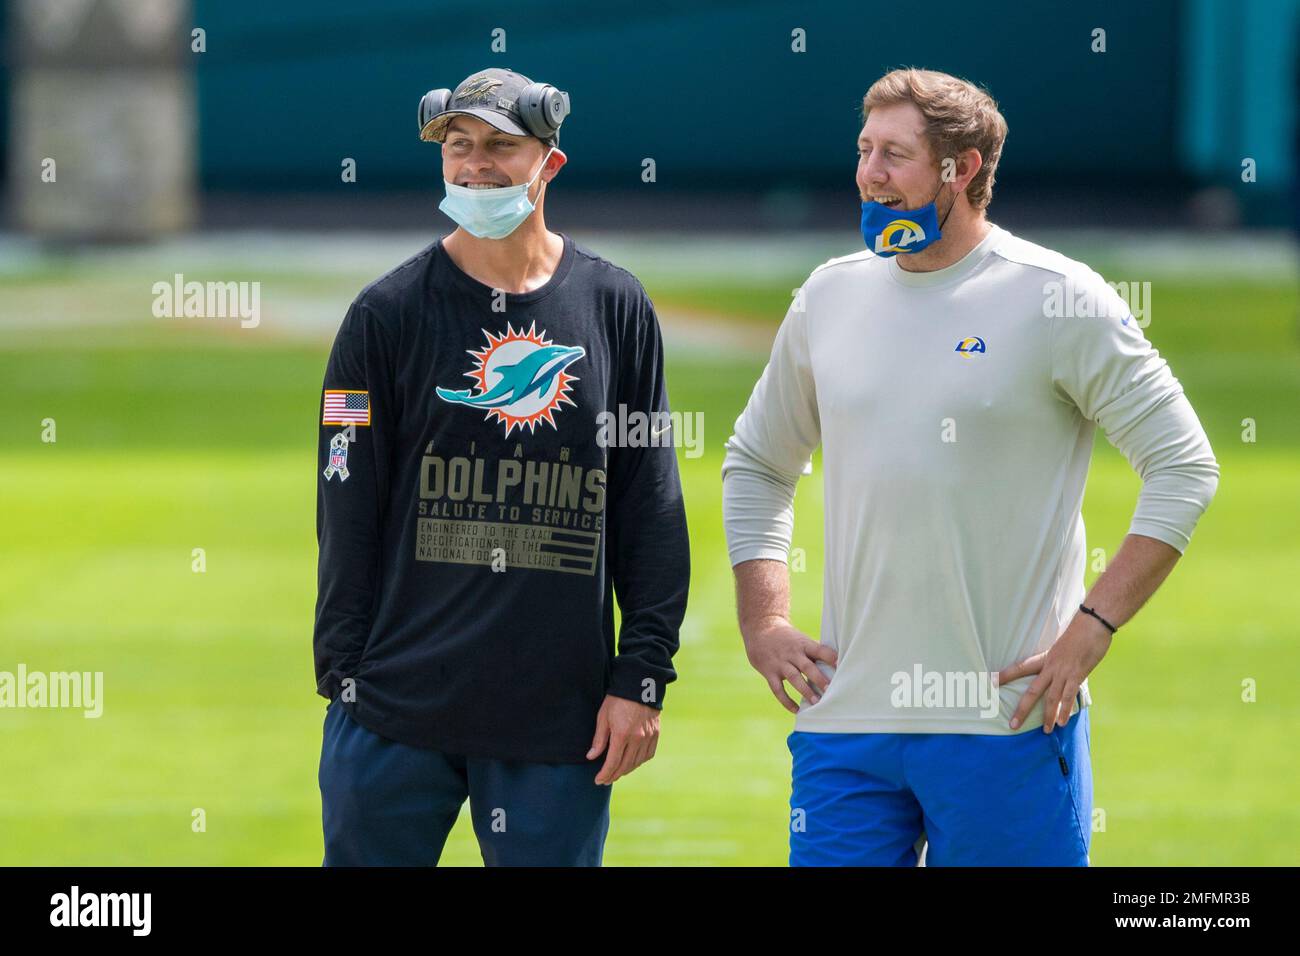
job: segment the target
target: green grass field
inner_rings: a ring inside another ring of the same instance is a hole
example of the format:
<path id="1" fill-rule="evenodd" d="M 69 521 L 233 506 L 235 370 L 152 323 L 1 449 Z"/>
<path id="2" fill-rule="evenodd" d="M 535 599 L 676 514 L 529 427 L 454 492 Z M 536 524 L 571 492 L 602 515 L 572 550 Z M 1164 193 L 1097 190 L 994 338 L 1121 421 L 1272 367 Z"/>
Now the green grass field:
<path id="1" fill-rule="evenodd" d="M 172 274 L 172 265 L 117 267 L 71 261 L 0 277 L 0 367 L 7 396 L 0 451 L 0 669 L 104 671 L 104 715 L 95 721 L 70 710 L 0 710 L 0 865 L 119 864 L 317 865 L 322 853 L 317 767 L 325 702 L 314 694 L 310 627 L 315 596 L 315 419 L 328 340 L 274 334 L 275 316 L 323 309 L 335 325 L 351 296 L 374 275 L 261 268 L 234 277 L 263 280 L 264 328 L 240 331 L 235 320 L 150 320 L 149 283 Z M 1092 678 L 1095 799 L 1106 827 L 1093 834 L 1093 865 L 1296 864 L 1300 821 L 1294 739 L 1300 681 L 1300 347 L 1295 286 L 1284 281 L 1199 281 L 1157 281 L 1158 309 L 1147 334 L 1171 363 L 1203 420 L 1222 468 L 1220 491 L 1171 579 L 1120 636 Z M 607 864 L 785 865 L 791 719 L 747 664 L 734 622 L 733 589 L 719 512 L 721 447 L 764 362 L 761 354 L 689 347 L 671 338 L 669 384 L 674 408 L 704 412 L 706 454 L 682 462 L 694 554 L 691 598 L 656 759 L 615 785 Z M 721 314 L 774 329 L 803 270 L 760 282 L 645 279 L 662 315 Z M 1141 483 L 1100 434 L 1084 507 L 1090 545 L 1113 553 L 1126 531 Z M 799 486 L 795 545 L 807 549 L 808 570 L 794 575 L 794 621 L 815 637 L 820 619 L 822 491 L 816 474 Z M 444 853 L 444 864 L 481 863 L 465 813 Z M 57 442 L 40 441 L 45 418 L 56 420 Z M 1244 418 L 1257 422 L 1257 442 L 1242 442 Z M 190 570 L 195 547 L 206 552 L 206 573 Z M 1257 701 L 1242 702 L 1242 683 L 1257 683 Z M 191 829 L 196 807 L 207 815 L 204 833 Z"/>

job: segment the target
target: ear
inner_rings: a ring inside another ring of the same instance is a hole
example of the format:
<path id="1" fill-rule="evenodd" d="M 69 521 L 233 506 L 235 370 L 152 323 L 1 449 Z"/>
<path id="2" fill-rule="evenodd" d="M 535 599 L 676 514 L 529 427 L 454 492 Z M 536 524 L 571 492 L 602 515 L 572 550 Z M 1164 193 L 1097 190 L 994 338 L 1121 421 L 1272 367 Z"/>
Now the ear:
<path id="1" fill-rule="evenodd" d="M 957 165 L 957 174 L 954 182 L 958 185 L 960 193 L 964 193 L 966 188 L 979 172 L 983 164 L 982 156 L 977 148 L 972 147 L 959 155 Z"/>
<path id="2" fill-rule="evenodd" d="M 548 182 L 555 177 L 567 162 L 567 155 L 557 146 L 548 158 L 541 172 L 541 178 Z"/>

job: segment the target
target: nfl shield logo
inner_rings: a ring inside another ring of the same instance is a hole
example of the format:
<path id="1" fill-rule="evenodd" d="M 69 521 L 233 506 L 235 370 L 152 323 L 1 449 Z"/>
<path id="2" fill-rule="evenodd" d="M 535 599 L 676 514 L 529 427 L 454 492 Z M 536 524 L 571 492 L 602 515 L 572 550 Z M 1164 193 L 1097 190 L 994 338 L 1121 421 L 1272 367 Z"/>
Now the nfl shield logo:
<path id="1" fill-rule="evenodd" d="M 338 433 L 331 439 L 329 453 L 329 465 L 323 472 L 326 483 L 330 480 L 334 474 L 338 474 L 341 482 L 348 478 L 349 474 L 346 464 L 348 449 L 348 438 L 346 433 Z"/>

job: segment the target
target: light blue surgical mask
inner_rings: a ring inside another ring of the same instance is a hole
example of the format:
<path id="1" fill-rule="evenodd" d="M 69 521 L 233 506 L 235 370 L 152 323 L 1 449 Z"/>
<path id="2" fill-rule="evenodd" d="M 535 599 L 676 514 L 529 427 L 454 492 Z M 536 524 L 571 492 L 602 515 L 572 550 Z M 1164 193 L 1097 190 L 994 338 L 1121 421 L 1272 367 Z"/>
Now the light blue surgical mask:
<path id="1" fill-rule="evenodd" d="M 444 180 L 446 195 L 438 208 L 469 233 L 477 238 L 502 239 L 511 234 L 536 208 L 527 194 L 544 167 L 554 147 L 545 156 L 535 175 L 526 183 L 517 186 L 473 189 Z"/>

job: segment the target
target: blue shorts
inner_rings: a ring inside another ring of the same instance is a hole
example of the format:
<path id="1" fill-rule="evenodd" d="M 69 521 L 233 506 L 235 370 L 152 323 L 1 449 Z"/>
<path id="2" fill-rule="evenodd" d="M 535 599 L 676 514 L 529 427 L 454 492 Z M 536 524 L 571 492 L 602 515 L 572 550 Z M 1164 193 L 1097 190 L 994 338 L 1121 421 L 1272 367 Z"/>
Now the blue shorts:
<path id="1" fill-rule="evenodd" d="M 324 866 L 429 866 L 437 864 L 448 835 L 467 797 L 470 802 L 472 822 L 486 866 L 600 866 L 608 829 L 611 786 L 594 783 L 604 757 L 588 765 L 531 763 L 452 755 L 416 748 L 379 736 L 357 722 L 336 699 L 327 706 L 319 771 L 325 847 Z"/>
<path id="2" fill-rule="evenodd" d="M 924 835 L 927 866 L 1087 866 L 1090 846 L 1092 795 L 1088 707 L 1081 710 L 1063 727 L 1056 726 L 1046 735 L 1040 726 L 1016 735 L 792 732 L 787 741 L 792 757 L 790 866 L 915 866 Z"/>

